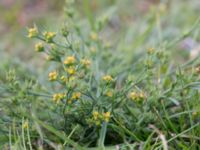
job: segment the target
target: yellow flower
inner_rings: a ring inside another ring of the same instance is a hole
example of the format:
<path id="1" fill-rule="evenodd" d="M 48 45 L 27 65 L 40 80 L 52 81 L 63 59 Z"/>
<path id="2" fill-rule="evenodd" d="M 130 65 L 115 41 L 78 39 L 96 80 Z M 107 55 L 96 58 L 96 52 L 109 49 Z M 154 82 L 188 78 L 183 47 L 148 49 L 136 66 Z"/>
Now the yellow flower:
<path id="1" fill-rule="evenodd" d="M 44 46 L 42 42 L 40 42 L 36 44 L 35 47 L 35 51 L 40 52 L 44 51 Z"/>
<path id="2" fill-rule="evenodd" d="M 106 75 L 102 77 L 103 80 L 107 82 L 109 82 L 113 81 L 113 79 L 110 75 Z"/>
<path id="3" fill-rule="evenodd" d="M 137 93 L 133 91 L 133 93 L 132 91 L 129 95 L 129 98 L 132 100 L 137 100 L 135 101 L 139 100 L 143 100 L 145 97 L 145 96 L 143 92 L 139 92 Z"/>
<path id="4" fill-rule="evenodd" d="M 145 97 L 144 93 L 142 92 L 141 92 L 138 94 L 140 99 L 144 99 Z"/>
<path id="5" fill-rule="evenodd" d="M 95 32 L 91 32 L 90 35 L 90 39 L 95 41 L 98 40 L 98 34 Z"/>
<path id="6" fill-rule="evenodd" d="M 113 95 L 112 91 L 107 91 L 106 94 L 106 96 L 111 97 L 113 97 Z"/>
<path id="7" fill-rule="evenodd" d="M 53 95 L 53 100 L 55 103 L 59 103 L 65 96 L 66 95 L 62 93 L 58 93 Z"/>
<path id="8" fill-rule="evenodd" d="M 92 118 L 92 122 L 96 124 L 96 125 L 100 125 L 103 121 L 108 122 L 109 122 L 111 114 L 109 113 L 111 112 L 100 113 L 97 111 L 93 111 L 92 115 L 93 117 Z"/>
<path id="9" fill-rule="evenodd" d="M 50 43 L 54 40 L 53 39 L 56 35 L 56 33 L 54 32 L 44 32 L 43 34 L 46 42 Z"/>
<path id="10" fill-rule="evenodd" d="M 89 67 L 91 65 L 91 61 L 87 59 L 82 59 L 81 62 L 82 65 L 86 67 Z"/>
<path id="11" fill-rule="evenodd" d="M 49 81 L 55 81 L 57 79 L 58 75 L 57 71 L 53 71 L 51 72 L 50 72 L 48 76 L 49 76 Z"/>
<path id="12" fill-rule="evenodd" d="M 36 27 L 32 28 L 31 27 L 28 31 L 28 37 L 31 38 L 36 37 L 38 35 L 38 31 Z"/>
<path id="13" fill-rule="evenodd" d="M 28 121 L 26 121 L 24 122 L 22 127 L 24 128 L 22 129 L 26 129 L 30 126 L 29 125 Z"/>
<path id="14" fill-rule="evenodd" d="M 65 66 L 66 65 L 70 65 L 74 64 L 76 60 L 74 56 L 71 56 L 67 57 L 64 61 Z"/>
<path id="15" fill-rule="evenodd" d="M 129 98 L 133 100 L 137 99 L 138 98 L 138 94 L 136 92 L 132 92 L 129 94 Z"/>
<path id="16" fill-rule="evenodd" d="M 94 120 L 97 120 L 98 119 L 100 114 L 98 113 L 100 112 L 95 111 L 94 110 L 93 115 Z"/>
<path id="17" fill-rule="evenodd" d="M 155 50 L 154 48 L 148 48 L 147 51 L 148 54 L 152 54 Z"/>
<path id="18" fill-rule="evenodd" d="M 74 99 L 79 99 L 81 97 L 81 93 L 79 92 L 75 92 L 74 94 L 73 92 L 71 99 L 76 100 Z"/>
<path id="19" fill-rule="evenodd" d="M 104 120 L 104 121 L 109 122 L 110 116 L 110 112 L 106 112 L 103 114 Z"/>
<path id="20" fill-rule="evenodd" d="M 70 67 L 66 69 L 67 73 L 70 75 L 74 75 L 76 71 L 74 67 Z"/>

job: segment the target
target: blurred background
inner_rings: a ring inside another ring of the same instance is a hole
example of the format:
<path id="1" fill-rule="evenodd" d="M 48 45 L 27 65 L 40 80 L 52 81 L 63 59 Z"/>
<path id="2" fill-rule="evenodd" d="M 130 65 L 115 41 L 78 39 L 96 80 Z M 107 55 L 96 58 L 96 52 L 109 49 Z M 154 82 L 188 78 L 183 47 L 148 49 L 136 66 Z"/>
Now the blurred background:
<path id="1" fill-rule="evenodd" d="M 114 40 L 121 37 L 125 38 L 124 44 L 130 44 L 135 40 L 137 40 L 136 35 L 139 35 L 144 32 L 149 21 L 149 16 L 155 12 L 154 10 L 159 11 L 160 22 L 162 30 L 162 36 L 169 39 L 178 36 L 191 27 L 199 16 L 200 12 L 200 0 L 124 0 L 84 0 L 86 1 L 77 0 L 76 2 L 75 9 L 81 13 L 80 19 L 84 19 L 86 15 L 85 6 L 85 1 L 88 5 L 89 11 L 94 17 L 110 7 L 114 6 L 118 8 L 117 13 L 113 14 L 109 22 L 109 26 L 106 30 Z M 35 24 L 49 29 L 56 30 L 61 26 L 64 20 L 64 12 L 65 0 L 0 0 L 0 55 L 1 61 L 12 59 L 12 62 L 17 62 L 32 66 L 37 65 L 36 61 L 39 56 L 34 54 L 34 42 L 26 37 L 26 31 L 27 27 L 31 27 Z M 195 36 L 189 37 L 181 41 L 177 50 L 181 49 L 183 53 L 185 52 L 190 55 L 195 55 L 199 52 L 198 40 L 199 36 Z M 134 47 L 138 49 L 140 48 Z"/>
<path id="2" fill-rule="evenodd" d="M 3 53 L 15 57 L 19 58 L 24 61 L 29 60 L 32 56 L 31 44 L 31 40 L 26 38 L 26 34 L 25 32 L 27 27 L 32 27 L 34 23 L 35 24 L 43 24 L 44 26 L 47 24 L 51 24 L 58 21 L 61 17 L 63 4 L 64 4 L 64 1 L 60 0 L 59 1 L 37 0 L 1 0 L 0 3 L 0 11 L 1 15 L 0 22 L 0 35 L 1 33 L 0 40 L 0 48 Z"/>

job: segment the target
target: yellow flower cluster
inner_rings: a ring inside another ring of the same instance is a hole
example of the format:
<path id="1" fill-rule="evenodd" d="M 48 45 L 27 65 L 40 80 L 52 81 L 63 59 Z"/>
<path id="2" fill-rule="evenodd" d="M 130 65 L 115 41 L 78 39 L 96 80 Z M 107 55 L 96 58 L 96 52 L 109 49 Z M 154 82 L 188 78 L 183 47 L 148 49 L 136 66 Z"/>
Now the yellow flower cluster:
<path id="1" fill-rule="evenodd" d="M 110 112 L 105 112 L 104 114 L 103 112 L 103 117 L 104 121 L 109 122 L 110 118 Z"/>
<path id="2" fill-rule="evenodd" d="M 65 94 L 63 93 L 58 93 L 53 95 L 53 100 L 55 103 L 59 103 L 64 97 L 65 99 Z"/>
<path id="3" fill-rule="evenodd" d="M 66 57 L 63 63 L 66 65 L 70 65 L 69 66 L 68 68 L 65 68 L 65 71 L 71 76 L 75 74 L 76 72 L 76 70 L 74 66 L 73 65 L 75 64 L 76 60 L 75 56 L 70 56 Z"/>
<path id="4" fill-rule="evenodd" d="M 36 27 L 32 28 L 31 27 L 28 31 L 28 37 L 31 38 L 36 37 L 38 35 L 38 31 Z"/>
<path id="5" fill-rule="evenodd" d="M 112 76 L 108 75 L 106 75 L 102 77 L 103 80 L 107 82 L 112 82 L 114 79 L 113 80 Z"/>
<path id="6" fill-rule="evenodd" d="M 132 91 L 134 92 L 129 93 L 129 98 L 132 100 L 137 100 L 135 101 L 143 100 L 145 98 L 145 94 L 142 92 L 136 92 Z"/>
<path id="7" fill-rule="evenodd" d="M 73 56 L 69 56 L 65 58 L 64 63 L 66 65 L 73 65 L 76 61 L 75 57 Z"/>
<path id="8" fill-rule="evenodd" d="M 108 97 L 113 97 L 113 92 L 109 90 L 110 91 L 108 91 L 104 94 Z"/>
<path id="9" fill-rule="evenodd" d="M 80 99 L 81 95 L 81 93 L 79 92 L 74 92 L 71 97 L 68 101 L 68 104 L 71 104 L 73 100 L 74 101 Z"/>
<path id="10" fill-rule="evenodd" d="M 108 122 L 109 122 L 111 114 L 109 113 L 111 112 L 99 113 L 98 111 L 94 111 L 92 114 L 92 120 L 96 125 L 100 125 L 103 121 Z"/>
<path id="11" fill-rule="evenodd" d="M 42 42 L 40 42 L 36 44 L 35 47 L 35 51 L 40 52 L 44 51 L 44 46 Z"/>
<path id="12" fill-rule="evenodd" d="M 22 129 L 26 129 L 30 126 L 29 125 L 28 121 L 25 121 L 22 126 L 24 128 Z"/>
<path id="13" fill-rule="evenodd" d="M 148 48 L 147 51 L 148 54 L 152 54 L 155 50 L 154 48 Z"/>
<path id="14" fill-rule="evenodd" d="M 57 71 L 53 71 L 51 72 L 50 72 L 48 76 L 49 76 L 49 81 L 55 81 L 57 79 L 58 75 Z"/>
<path id="15" fill-rule="evenodd" d="M 44 32 L 43 34 L 46 42 L 49 43 L 50 43 L 54 40 L 53 39 L 56 35 L 56 33 L 54 32 Z"/>
<path id="16" fill-rule="evenodd" d="M 83 59 L 82 58 L 81 63 L 84 67 L 89 67 L 91 65 L 91 61 L 88 59 Z"/>
<path id="17" fill-rule="evenodd" d="M 74 75 L 76 72 L 75 67 L 71 66 L 68 68 L 66 68 L 66 72 L 70 75 Z"/>
<path id="18" fill-rule="evenodd" d="M 79 99 L 81 97 L 81 93 L 79 92 L 75 92 L 74 94 L 73 92 L 71 99 Z"/>
<path id="19" fill-rule="evenodd" d="M 68 65 L 66 66 L 65 67 L 65 71 L 69 74 L 67 75 L 72 76 L 76 74 L 76 68 L 77 70 L 75 63 L 76 65 L 77 60 L 76 60 L 75 56 L 69 56 L 65 58 L 63 62 L 64 65 Z M 85 67 L 89 67 L 91 65 L 91 61 L 88 59 L 82 59 L 80 60 L 80 64 L 81 64 Z"/>

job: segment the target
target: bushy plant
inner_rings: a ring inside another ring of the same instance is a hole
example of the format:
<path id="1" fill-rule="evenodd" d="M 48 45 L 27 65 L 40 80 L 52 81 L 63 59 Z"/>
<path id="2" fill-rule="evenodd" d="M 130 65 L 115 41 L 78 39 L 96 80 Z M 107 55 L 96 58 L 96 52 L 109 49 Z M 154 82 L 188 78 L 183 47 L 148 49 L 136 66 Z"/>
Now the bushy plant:
<path id="1" fill-rule="evenodd" d="M 88 19 L 86 25 L 78 20 L 79 13 L 73 8 L 73 1 L 67 1 L 66 22 L 59 31 L 45 31 L 36 26 L 28 29 L 28 37 L 33 38 L 39 41 L 35 46 L 36 52 L 43 53 L 50 65 L 50 71 L 48 75 L 44 74 L 40 74 L 40 76 L 46 76 L 46 81 L 44 85 L 37 81 L 37 77 L 16 77 L 14 71 L 9 71 L 6 78 L 2 82 L 4 91 L 2 95 L 4 104 L 3 113 L 10 117 L 3 117 L 4 125 L 9 125 L 9 146 L 15 146 L 19 149 L 68 149 L 72 148 L 79 149 L 96 149 L 90 147 L 97 147 L 97 149 L 163 149 L 182 149 L 187 148 L 198 149 L 200 132 L 199 125 L 199 90 L 200 86 L 199 77 L 199 61 L 198 57 L 183 64 L 179 65 L 171 61 L 173 57 L 169 49 L 175 48 L 177 42 L 192 34 L 200 24 L 198 19 L 196 23 L 190 30 L 177 38 L 178 40 L 169 41 L 167 35 L 165 40 L 156 42 L 140 52 L 136 51 L 137 45 L 144 41 L 143 36 L 154 36 L 153 26 L 157 23 L 158 20 L 150 20 L 150 26 L 140 38 L 133 46 L 122 45 L 117 42 L 109 43 L 103 34 L 113 11 L 113 7 L 98 19 Z M 0 138 L 8 140 L 6 135 Z M 157 13 L 164 11 L 159 9 Z M 1 130 L 7 130 L 5 126 Z"/>

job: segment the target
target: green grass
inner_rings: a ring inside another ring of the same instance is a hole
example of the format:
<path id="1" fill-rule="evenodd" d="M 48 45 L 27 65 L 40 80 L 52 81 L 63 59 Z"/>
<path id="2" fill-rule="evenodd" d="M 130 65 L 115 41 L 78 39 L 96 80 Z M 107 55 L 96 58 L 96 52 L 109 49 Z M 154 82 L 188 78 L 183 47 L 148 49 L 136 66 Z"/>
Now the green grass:
<path id="1" fill-rule="evenodd" d="M 192 59 L 189 51 L 195 50 L 198 46 L 187 49 L 180 47 L 184 40 L 189 38 L 198 43 L 200 39 L 199 33 L 200 19 L 198 12 L 197 1 L 163 1 L 150 7 L 146 13 L 142 13 L 139 9 L 132 9 L 140 5 L 138 1 L 120 0 L 92 2 L 86 1 L 67 2 L 64 11 L 65 19 L 55 25 L 48 24 L 46 28 L 39 23 L 35 25 L 37 32 L 33 38 L 34 43 L 42 42 L 41 52 L 35 53 L 34 60 L 38 66 L 29 65 L 11 58 L 2 51 L 0 69 L 0 115 L 0 149 L 28 150 L 37 149 L 89 149 L 93 150 L 116 149 L 134 149 L 157 150 L 161 149 L 168 150 L 183 149 L 188 150 L 199 149 L 200 138 L 200 106 L 199 92 L 200 88 L 199 67 L 200 60 L 198 55 Z M 54 81 L 49 81 L 48 74 L 54 70 L 58 73 L 50 76 L 56 77 Z M 56 36 L 49 37 L 43 33 L 47 31 L 55 32 Z M 76 73 L 70 74 L 69 69 L 74 68 Z M 69 56 L 75 58 L 69 62 Z M 27 46 L 22 39 L 22 45 Z M 48 56 L 49 60 L 44 59 Z"/>

